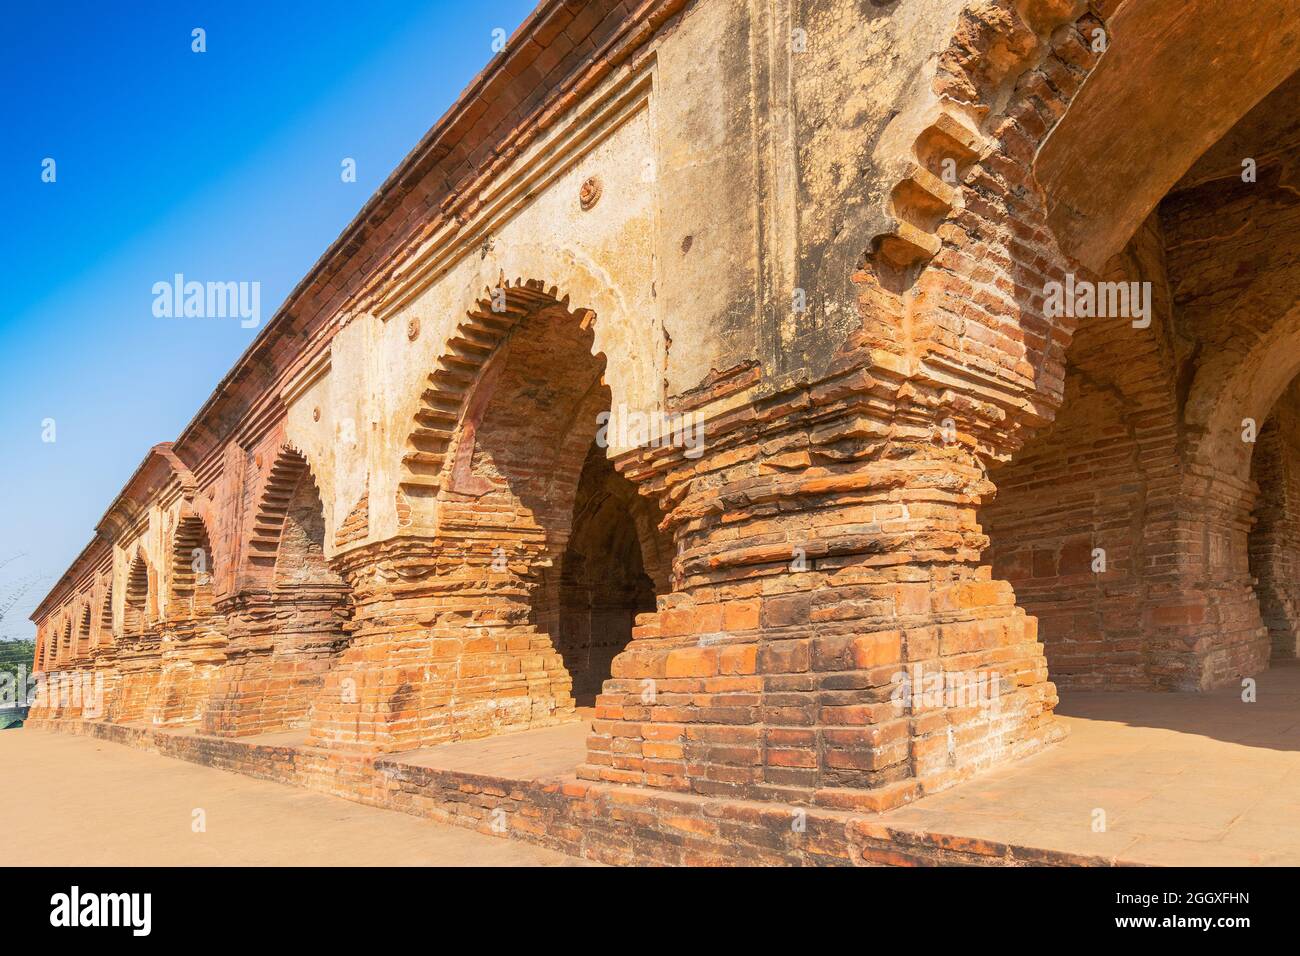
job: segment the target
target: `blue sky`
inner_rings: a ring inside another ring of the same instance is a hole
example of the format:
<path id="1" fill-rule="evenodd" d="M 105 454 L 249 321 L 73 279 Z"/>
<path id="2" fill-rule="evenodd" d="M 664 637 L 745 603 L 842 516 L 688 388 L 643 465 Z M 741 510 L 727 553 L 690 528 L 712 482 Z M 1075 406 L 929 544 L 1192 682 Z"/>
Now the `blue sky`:
<path id="1" fill-rule="evenodd" d="M 178 272 L 202 281 L 260 281 L 264 323 L 390 172 L 491 57 L 494 29 L 512 33 L 534 5 L 530 0 L 311 2 L 139 2 L 119 4 L 85 1 L 11 5 L 0 41 L 0 192 L 7 221 L 0 235 L 0 559 L 26 554 L 0 569 L 0 598 L 21 579 L 44 576 L 0 622 L 0 637 L 31 636 L 27 616 L 93 534 L 93 526 L 152 444 L 174 439 L 257 332 L 234 319 L 155 319 L 151 287 Z M 191 52 L 192 29 L 206 30 L 206 53 Z M 341 182 L 341 162 L 356 159 L 356 183 Z M 41 182 L 45 158 L 55 159 L 55 183 Z M 54 442 L 42 441 L 44 420 L 54 419 Z"/>

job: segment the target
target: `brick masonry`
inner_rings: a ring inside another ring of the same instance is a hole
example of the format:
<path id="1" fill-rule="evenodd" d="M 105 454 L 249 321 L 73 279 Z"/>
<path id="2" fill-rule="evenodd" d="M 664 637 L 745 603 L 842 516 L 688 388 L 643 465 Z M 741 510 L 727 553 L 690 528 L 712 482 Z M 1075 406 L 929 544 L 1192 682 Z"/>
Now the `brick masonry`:
<path id="1" fill-rule="evenodd" d="M 1255 104 L 1225 96 L 1160 200 L 1134 190 L 1106 214 L 1142 223 L 1119 248 L 1080 248 L 1063 196 L 1082 206 L 1069 172 L 1043 166 L 1065 144 L 1118 134 L 1092 124 L 1088 91 L 1125 68 L 1154 13 L 1107 0 L 937 0 L 863 14 L 854 3 L 793 5 L 653 0 L 638 5 L 546 0 L 368 204 L 175 442 L 155 445 L 96 528 L 96 536 L 37 610 L 37 670 L 98 680 L 94 703 L 46 695 L 33 720 L 474 825 L 507 803 L 523 835 L 610 862 L 1019 861 L 1016 851 L 883 832 L 864 819 L 1057 741 L 1056 686 L 1203 690 L 1251 675 L 1296 646 L 1291 617 L 1294 377 L 1300 370 L 1294 157 L 1291 80 Z M 401 763 L 404 751 L 575 721 L 579 705 L 595 705 L 591 734 L 575 779 L 554 786 L 441 775 Z M 1065 281 L 1150 281 L 1151 325 L 1048 309 L 1047 289 Z M 700 423 L 706 443 L 600 437 L 602 416 L 622 409 L 655 422 Z M 793 807 L 817 822 L 799 842 L 771 829 Z M 266 732 L 304 735 L 293 749 L 238 742 Z M 898 70 L 858 64 L 859 51 L 890 51 Z M 1229 43 L 1208 16 L 1195 42 Z M 800 30 L 814 42 L 804 51 L 771 40 Z M 1255 181 L 1240 178 L 1242 150 L 1259 157 Z M 1267 0 L 1257 22 L 1285 13 L 1285 0 Z"/>

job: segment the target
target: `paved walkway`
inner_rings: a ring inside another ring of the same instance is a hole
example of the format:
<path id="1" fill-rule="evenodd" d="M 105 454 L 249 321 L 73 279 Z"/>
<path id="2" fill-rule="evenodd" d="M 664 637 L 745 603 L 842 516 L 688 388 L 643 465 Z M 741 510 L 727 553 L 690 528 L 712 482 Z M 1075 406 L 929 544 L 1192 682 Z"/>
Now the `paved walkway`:
<path id="1" fill-rule="evenodd" d="M 1065 741 L 1033 757 L 876 818 L 887 826 L 1149 864 L 1222 865 L 1300 865 L 1300 665 L 1277 667 L 1259 676 L 1256 703 L 1244 703 L 1237 687 L 1206 694 L 1063 693 L 1059 714 L 1071 733 Z M 0 732 L 0 833 L 22 835 L 6 841 L 6 864 L 407 864 L 574 865 L 579 862 L 546 850 L 274 783 L 231 774 L 89 738 L 22 730 Z M 567 775 L 584 757 L 586 723 L 446 745 L 403 755 L 408 763 L 529 780 Z M 191 812 L 206 810 L 207 833 L 191 833 Z M 1094 827 L 1104 812 L 1104 830 Z"/>
<path id="2" fill-rule="evenodd" d="M 1202 694 L 1121 692 L 1063 693 L 1059 712 L 1071 736 L 1047 751 L 880 817 L 889 825 L 1157 865 L 1300 865 L 1300 666 L 1277 666 L 1259 676 L 1256 703 L 1243 703 L 1240 687 Z M 1097 833 L 1092 825 L 1098 810 L 1105 813 L 1105 830 Z"/>
<path id="3" fill-rule="evenodd" d="M 1063 692 L 1058 713 L 1070 736 L 1047 751 L 875 818 L 877 822 L 894 827 L 1145 864 L 1226 865 L 1300 865 L 1300 665 L 1283 665 L 1259 675 L 1256 703 L 1243 703 L 1239 686 L 1208 693 Z M 557 777 L 572 771 L 585 755 L 585 723 L 433 747 L 402 756 L 408 762 L 454 771 L 476 771 L 522 780 Z"/>
<path id="4" fill-rule="evenodd" d="M 548 850 L 288 786 L 229 773 L 90 738 L 24 730 L 0 731 L 0 834 L 4 834 L 3 866 L 169 865 L 471 865 L 548 866 L 585 865 L 580 861 Z M 193 810 L 203 809 L 207 832 L 192 832 Z"/>

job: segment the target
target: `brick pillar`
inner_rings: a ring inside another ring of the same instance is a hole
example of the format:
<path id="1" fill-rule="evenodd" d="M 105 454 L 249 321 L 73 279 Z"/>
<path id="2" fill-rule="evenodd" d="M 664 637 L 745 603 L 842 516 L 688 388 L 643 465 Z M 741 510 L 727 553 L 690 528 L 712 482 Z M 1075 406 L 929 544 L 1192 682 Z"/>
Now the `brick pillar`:
<path id="1" fill-rule="evenodd" d="M 1269 634 L 1262 620 L 1249 564 L 1248 535 L 1254 521 L 1251 512 L 1258 491 L 1253 483 L 1219 467 L 1194 458 L 1183 468 L 1181 503 L 1170 526 L 1158 536 L 1163 546 L 1150 559 L 1165 566 L 1159 584 L 1152 586 L 1144 616 L 1144 629 L 1149 636 L 1148 670 L 1153 684 L 1167 689 L 1198 690 L 1220 686 L 1268 668 Z"/>
<path id="2" fill-rule="evenodd" d="M 151 690 L 143 719 L 153 724 L 192 724 L 200 722 L 211 692 L 210 688 L 225 659 L 225 620 L 220 614 L 208 614 L 200 618 L 166 623 L 161 630 L 159 673 L 155 686 Z"/>
<path id="3" fill-rule="evenodd" d="M 601 696 L 581 777 L 705 794 L 873 809 L 893 806 L 1000 761 L 1031 752 L 1061 735 L 1050 713 L 1056 701 L 1033 620 L 1015 606 L 1012 589 L 979 564 L 987 540 L 976 523 L 976 508 L 991 487 L 970 436 L 987 409 L 938 389 L 927 395 L 858 369 L 814 386 L 769 397 L 709 423 L 706 454 L 693 462 L 675 453 L 646 453 L 618 462 L 623 472 L 659 498 L 677 545 L 674 593 L 660 600 L 659 611 L 639 617 L 632 643 L 617 659 Z M 941 407 L 960 420 L 950 442 L 935 432 Z"/>
<path id="4" fill-rule="evenodd" d="M 239 736 L 304 728 L 310 720 L 312 702 L 347 638 L 344 629 L 349 616 L 349 595 L 344 585 L 322 583 L 247 590 L 220 604 L 228 623 L 229 641 L 224 650 L 224 665 L 211 681 L 203 721 L 203 732 L 226 736 Z"/>
<path id="5" fill-rule="evenodd" d="M 335 561 L 351 586 L 354 604 L 351 639 L 316 700 L 309 745 L 383 752 L 554 724 L 575 718 L 569 678 L 548 634 L 529 623 L 530 561 L 521 550 L 505 558 L 488 545 L 466 551 L 435 540 L 411 537 L 370 545 L 348 552 Z"/>
<path id="6" fill-rule="evenodd" d="M 116 685 L 108 703 L 106 718 L 118 724 L 145 720 L 149 700 L 160 678 L 162 657 L 161 630 L 154 630 L 124 638 L 116 656 Z"/>

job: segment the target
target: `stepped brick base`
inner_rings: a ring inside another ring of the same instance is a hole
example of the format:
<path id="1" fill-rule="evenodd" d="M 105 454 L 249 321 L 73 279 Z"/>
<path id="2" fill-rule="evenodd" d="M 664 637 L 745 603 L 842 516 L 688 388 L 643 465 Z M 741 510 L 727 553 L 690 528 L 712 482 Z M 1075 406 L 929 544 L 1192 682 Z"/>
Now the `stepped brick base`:
<path id="1" fill-rule="evenodd" d="M 669 793 L 659 790 L 582 781 L 570 776 L 528 780 L 421 766 L 411 754 L 375 758 L 278 743 L 272 744 L 102 721 L 30 719 L 24 730 L 84 735 L 219 769 L 336 795 L 354 801 L 544 846 L 570 855 L 615 865 L 756 865 L 919 866 L 940 865 L 1039 866 L 1110 865 L 1107 859 L 891 827 L 870 816 L 836 810 Z"/>

